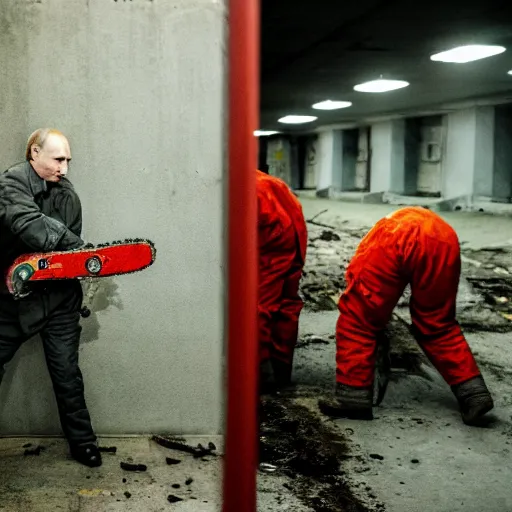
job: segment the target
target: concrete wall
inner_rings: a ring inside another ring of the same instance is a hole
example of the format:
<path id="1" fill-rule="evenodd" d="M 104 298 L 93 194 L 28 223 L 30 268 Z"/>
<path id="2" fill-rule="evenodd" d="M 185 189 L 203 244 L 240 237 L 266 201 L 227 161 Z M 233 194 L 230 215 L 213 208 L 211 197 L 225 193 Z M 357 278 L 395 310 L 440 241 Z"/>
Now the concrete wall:
<path id="1" fill-rule="evenodd" d="M 0 139 L 0 164 L 3 168 L 22 159 L 25 140 L 33 129 L 51 124 L 69 135 L 73 156 L 70 176 L 83 200 L 85 239 L 93 243 L 132 237 L 147 237 L 154 241 L 158 251 L 155 265 L 141 273 L 103 280 L 93 306 L 93 315 L 81 322 L 84 328 L 80 357 L 93 424 L 99 433 L 121 434 L 147 432 L 218 433 L 222 425 L 223 284 L 222 279 L 223 255 L 223 68 L 224 6 L 220 0 L 133 0 L 129 2 L 97 0 L 52 0 L 36 1 L 0 0 Z M 7 374 L 0 392 L 0 434 L 52 434 L 61 432 L 39 341 L 33 339 L 20 349 Z"/>
<path id="2" fill-rule="evenodd" d="M 269 174 L 278 177 L 285 181 L 288 185 L 292 186 L 292 156 L 291 145 L 289 139 L 284 137 L 277 137 L 269 140 L 267 146 L 267 161 Z"/>

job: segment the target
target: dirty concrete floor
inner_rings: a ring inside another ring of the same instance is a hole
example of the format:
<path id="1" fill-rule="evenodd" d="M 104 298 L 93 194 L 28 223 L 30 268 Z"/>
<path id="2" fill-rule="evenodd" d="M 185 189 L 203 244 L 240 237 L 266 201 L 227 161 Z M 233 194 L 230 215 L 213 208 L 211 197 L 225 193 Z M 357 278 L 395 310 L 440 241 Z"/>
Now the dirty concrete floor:
<path id="1" fill-rule="evenodd" d="M 512 456 L 512 333 L 480 332 L 466 332 L 467 337 L 495 400 L 495 407 L 485 428 L 469 428 L 461 422 L 453 395 L 436 371 L 425 362 L 422 375 L 396 374 L 380 407 L 376 408 L 374 421 L 332 420 L 325 417 L 325 421 L 347 437 L 352 448 L 352 456 L 344 464 L 355 494 L 363 499 L 370 497 L 384 503 L 387 512 L 501 512 L 512 511 Z M 297 349 L 294 376 L 298 386 L 299 401 L 318 413 L 316 394 L 323 389 L 333 389 L 335 344 L 332 338 L 337 317 L 337 311 L 314 312 L 305 310 L 301 317 L 301 338 L 314 335 L 324 339 L 323 343 L 307 344 Z M 512 236 L 512 219 L 476 213 L 449 212 L 441 214 L 457 231 L 463 247 L 479 248 L 490 245 L 510 243 Z M 305 215 L 309 218 L 321 211 L 329 209 L 316 220 L 330 225 L 368 227 L 397 207 L 386 205 L 364 205 L 312 199 L 302 199 Z"/>
<path id="2" fill-rule="evenodd" d="M 221 499 L 223 442 L 221 436 L 199 437 L 187 437 L 185 441 L 194 446 L 200 443 L 206 446 L 211 440 L 217 446 L 216 456 L 208 456 L 203 459 L 197 459 L 186 453 L 161 447 L 146 436 L 126 438 L 103 437 L 98 440 L 101 447 L 117 447 L 117 453 L 103 453 L 103 465 L 99 468 L 88 468 L 77 463 L 69 457 L 66 442 L 57 438 L 10 438 L 0 439 L 0 511 L 11 512 L 155 512 L 170 510 L 182 512 L 216 512 L 221 510 Z M 259 473 L 258 478 L 258 512 L 310 512 L 284 485 L 290 479 L 282 476 Z M 129 472 L 120 468 L 121 461 L 147 465 L 147 470 L 142 472 Z M 32 450 L 39 446 L 45 447 L 38 455 L 24 455 L 25 449 Z M 183 500 L 171 503 L 167 497 L 171 495 Z M 180 460 L 175 464 L 168 464 L 166 458 Z"/>
<path id="3" fill-rule="evenodd" d="M 207 512 L 219 510 L 219 457 L 208 456 L 203 460 L 181 452 L 163 448 L 146 437 L 130 438 L 100 438 L 100 447 L 117 446 L 117 453 L 103 453 L 103 465 L 99 468 L 88 468 L 77 463 L 68 456 L 66 443 L 62 439 L 52 438 L 29 439 L 25 438 L 0 439 L 0 510 L 8 512 L 51 512 L 55 511 L 76 512 L 131 511 L 136 512 L 172 510 Z M 146 464 L 147 472 L 133 472 L 122 470 L 119 463 L 130 459 L 135 464 Z M 221 440 L 214 437 L 188 439 L 194 444 L 213 441 L 220 450 Z M 24 455 L 24 445 L 31 443 L 30 450 L 40 445 L 46 447 L 37 455 Z M 184 500 L 171 504 L 167 499 L 170 494 Z M 167 465 L 166 457 L 180 460 L 178 464 Z"/>

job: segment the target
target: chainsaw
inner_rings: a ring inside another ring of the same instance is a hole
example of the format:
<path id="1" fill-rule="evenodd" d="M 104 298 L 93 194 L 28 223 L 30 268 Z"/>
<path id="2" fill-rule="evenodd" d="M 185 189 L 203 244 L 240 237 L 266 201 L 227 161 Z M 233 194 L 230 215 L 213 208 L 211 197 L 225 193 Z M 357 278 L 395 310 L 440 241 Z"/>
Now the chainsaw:
<path id="1" fill-rule="evenodd" d="M 31 294 L 30 283 L 55 280 L 97 278 L 134 273 L 143 270 L 154 263 L 156 255 L 156 248 L 151 241 L 143 239 L 126 239 L 128 240 L 96 245 L 88 244 L 75 250 L 25 254 L 17 258 L 7 271 L 6 282 L 8 290 L 16 300 L 18 300 Z M 82 317 L 90 316 L 90 311 L 87 306 L 81 309 Z M 86 298 L 91 299 L 87 294 Z"/>

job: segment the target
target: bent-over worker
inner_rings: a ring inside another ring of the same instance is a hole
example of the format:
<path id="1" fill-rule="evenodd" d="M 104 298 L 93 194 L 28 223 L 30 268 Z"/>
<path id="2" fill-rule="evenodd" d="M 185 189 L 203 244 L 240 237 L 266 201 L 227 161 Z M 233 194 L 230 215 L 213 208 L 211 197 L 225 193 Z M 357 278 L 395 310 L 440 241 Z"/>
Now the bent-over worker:
<path id="1" fill-rule="evenodd" d="M 428 358 L 449 385 L 458 401 L 463 421 L 467 424 L 473 424 L 480 417 L 493 408 L 493 401 L 468 344 L 456 319 L 456 299 L 461 269 L 460 248 L 458 238 L 453 228 L 434 212 L 420 207 L 405 207 L 381 219 L 361 241 L 346 271 L 347 285 L 338 302 L 339 316 L 336 329 L 336 389 L 334 398 L 318 402 L 323 413 L 338 417 L 372 419 L 372 397 L 377 337 L 391 318 L 393 311 L 407 284 L 411 287 L 410 310 L 412 321 L 412 332 Z"/>

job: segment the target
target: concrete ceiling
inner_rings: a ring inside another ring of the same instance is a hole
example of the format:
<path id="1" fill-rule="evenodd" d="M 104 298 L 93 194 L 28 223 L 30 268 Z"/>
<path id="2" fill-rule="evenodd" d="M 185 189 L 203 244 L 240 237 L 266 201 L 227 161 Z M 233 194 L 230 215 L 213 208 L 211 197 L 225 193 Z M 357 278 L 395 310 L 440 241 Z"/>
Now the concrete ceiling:
<path id="1" fill-rule="evenodd" d="M 265 129 L 291 130 L 295 127 L 277 123 L 278 118 L 288 114 L 318 115 L 318 121 L 297 127 L 301 130 L 339 123 L 364 122 L 376 117 L 402 114 L 406 115 L 412 111 L 439 112 L 449 109 L 451 103 L 481 99 L 492 102 L 512 101 L 512 76 L 506 73 L 512 69 L 512 1 L 481 0 L 451 1 L 431 0 L 417 4 L 408 0 L 359 0 L 352 2 L 337 0 L 262 0 L 261 41 L 261 111 L 260 128 Z M 508 48 L 503 54 L 471 63 L 457 64 L 432 62 L 429 55 L 464 44 L 498 44 Z M 353 90 L 354 85 L 381 77 L 404 80 L 412 84 L 405 89 L 379 94 L 360 93 Z M 311 108 L 311 104 L 327 99 L 352 101 L 352 107 L 335 111 L 319 111 Z"/>

